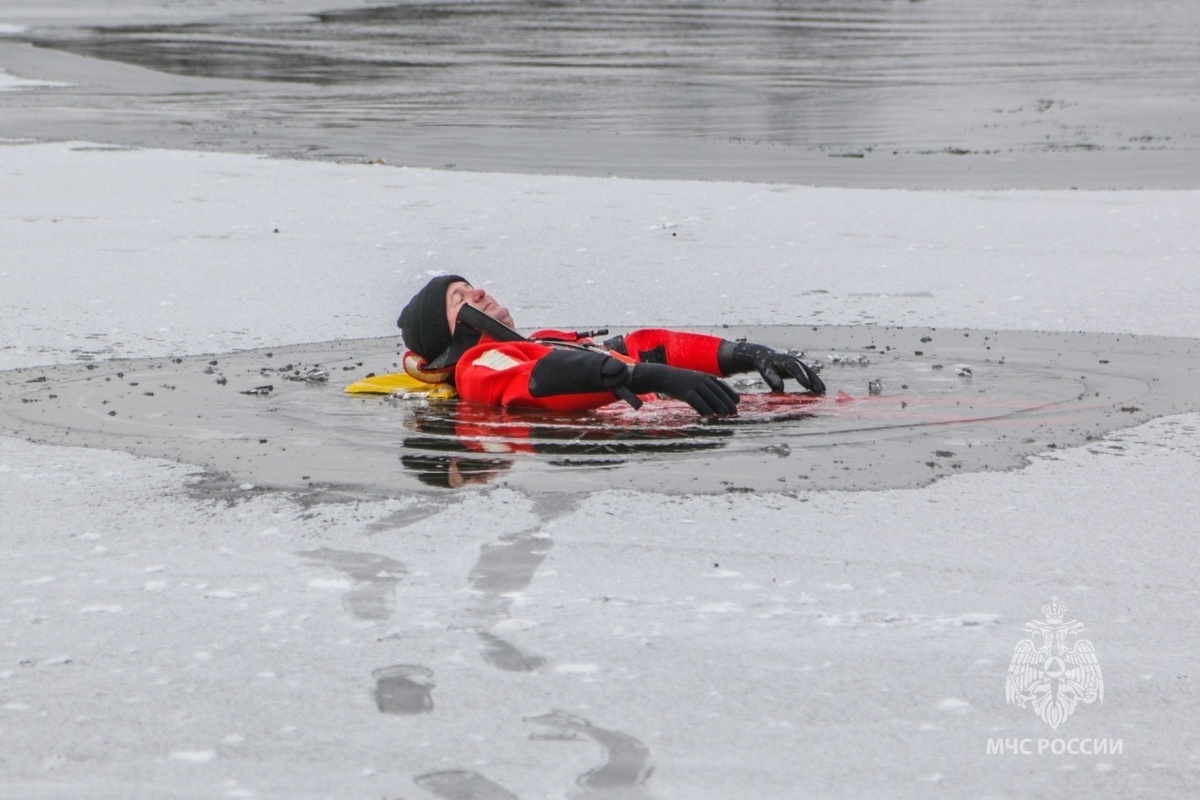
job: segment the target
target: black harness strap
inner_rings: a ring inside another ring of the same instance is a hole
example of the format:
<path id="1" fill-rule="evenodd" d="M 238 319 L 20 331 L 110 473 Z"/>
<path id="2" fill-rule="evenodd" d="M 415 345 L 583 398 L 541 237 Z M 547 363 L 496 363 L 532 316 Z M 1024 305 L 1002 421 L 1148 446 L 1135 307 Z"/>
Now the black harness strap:
<path id="1" fill-rule="evenodd" d="M 492 338 L 501 342 L 519 341 L 526 342 L 536 341 L 526 337 L 509 327 L 471 306 L 464 304 L 459 311 L 456 322 L 456 340 L 458 328 L 466 326 L 480 333 L 485 333 Z M 614 394 L 635 409 L 641 408 L 642 402 L 632 390 L 625 386 L 617 386 L 610 389 Z M 604 355 L 597 349 L 573 343 L 553 340 L 536 340 L 541 344 L 553 347 L 577 349 Z M 456 353 L 450 353 L 457 348 L 453 345 L 438 361 L 445 357 L 451 357 L 455 361 L 479 339 L 477 335 L 472 343 Z"/>

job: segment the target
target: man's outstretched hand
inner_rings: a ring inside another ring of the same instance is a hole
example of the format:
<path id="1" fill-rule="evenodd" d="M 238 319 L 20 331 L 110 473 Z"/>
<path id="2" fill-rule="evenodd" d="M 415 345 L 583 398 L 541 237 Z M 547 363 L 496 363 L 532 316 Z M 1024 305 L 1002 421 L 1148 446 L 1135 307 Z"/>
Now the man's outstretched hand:
<path id="1" fill-rule="evenodd" d="M 773 392 L 785 392 L 784 378 L 793 377 L 803 388 L 815 395 L 823 395 L 826 390 L 825 384 L 814 370 L 795 356 L 776 351 L 764 345 L 745 342 L 723 342 L 721 357 L 723 371 L 728 373 L 757 371 Z"/>
<path id="2" fill-rule="evenodd" d="M 718 377 L 697 371 L 673 367 L 664 364 L 638 363 L 629 369 L 625 385 L 637 394 L 656 392 L 686 402 L 701 416 L 719 416 L 736 414 L 740 397 L 731 387 Z"/>

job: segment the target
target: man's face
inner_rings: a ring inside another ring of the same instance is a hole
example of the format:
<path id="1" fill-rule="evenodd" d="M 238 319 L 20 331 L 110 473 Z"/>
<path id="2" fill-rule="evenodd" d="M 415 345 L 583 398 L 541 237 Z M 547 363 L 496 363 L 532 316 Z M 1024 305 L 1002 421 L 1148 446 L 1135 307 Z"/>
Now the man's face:
<path id="1" fill-rule="evenodd" d="M 469 305 L 509 327 L 516 327 L 507 308 L 503 307 L 489 294 L 485 290 L 476 288 L 463 281 L 457 281 L 449 285 L 446 294 L 446 312 L 451 334 L 455 331 L 457 316 L 463 304 Z"/>

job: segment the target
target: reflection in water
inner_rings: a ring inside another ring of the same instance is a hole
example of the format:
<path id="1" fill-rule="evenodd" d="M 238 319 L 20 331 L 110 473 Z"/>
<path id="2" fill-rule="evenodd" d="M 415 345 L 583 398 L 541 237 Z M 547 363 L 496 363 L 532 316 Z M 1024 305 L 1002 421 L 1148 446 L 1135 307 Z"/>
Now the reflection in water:
<path id="1" fill-rule="evenodd" d="M 456 456 L 442 456 L 406 453 L 400 457 L 402 465 L 415 474 L 419 481 L 428 485 L 443 488 L 458 488 L 474 484 L 485 483 L 501 474 L 513 465 L 513 461 L 506 459 L 490 459 Z M 405 447 L 422 448 L 422 441 L 409 439 L 405 441 Z"/>
<path id="2" fill-rule="evenodd" d="M 458 402 L 450 403 L 406 404 L 405 428 L 417 434 L 404 439 L 401 463 L 426 484 L 450 488 L 486 482 L 508 470 L 521 458 L 535 457 L 550 465 L 569 467 L 616 467 L 632 458 L 643 458 L 724 448 L 740 421 L 730 420 L 714 424 L 699 421 L 690 409 L 685 413 L 673 408 L 665 414 L 630 414 L 620 407 L 570 414 L 514 409 L 501 409 Z"/>

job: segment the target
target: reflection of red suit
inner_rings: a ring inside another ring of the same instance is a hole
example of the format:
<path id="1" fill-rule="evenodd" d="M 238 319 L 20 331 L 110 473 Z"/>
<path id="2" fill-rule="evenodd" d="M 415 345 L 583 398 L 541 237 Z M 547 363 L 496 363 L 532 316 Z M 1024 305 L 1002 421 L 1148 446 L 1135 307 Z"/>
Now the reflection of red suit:
<path id="1" fill-rule="evenodd" d="M 718 365 L 718 350 L 723 340 L 714 336 L 661 329 L 643 329 L 606 341 L 607 347 L 601 347 L 572 333 L 550 330 L 536 332 L 531 341 L 499 342 L 484 333 L 478 343 L 460 358 L 455 369 L 455 384 L 461 400 L 495 406 L 510 406 L 565 411 L 587 410 L 610 404 L 617 399 L 612 391 L 594 391 L 595 382 L 587 372 L 594 361 L 564 358 L 543 360 L 555 353 L 562 353 L 563 349 L 547 342 L 586 346 L 630 363 L 651 362 L 718 375 L 723 375 Z M 530 385 L 540 364 L 542 372 L 548 368 L 568 370 L 555 375 L 556 384 L 579 385 L 578 392 L 538 396 Z M 569 374 L 571 370 L 580 370 L 578 375 Z"/>
<path id="2" fill-rule="evenodd" d="M 496 456 L 518 453 L 535 453 L 536 449 L 531 441 L 531 426 L 507 412 L 468 403 L 457 403 L 453 408 L 454 431 L 457 442 L 468 452 Z"/>

